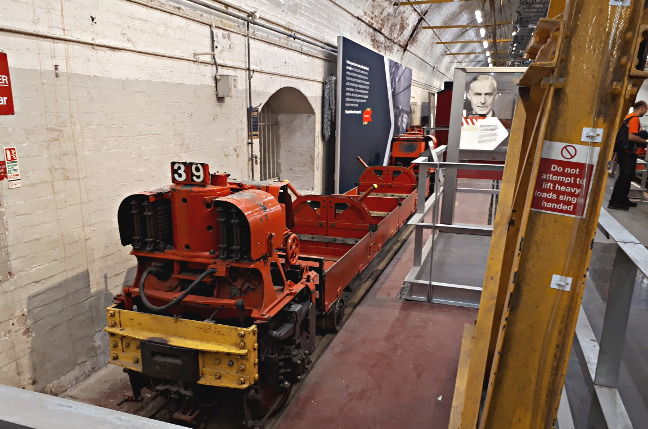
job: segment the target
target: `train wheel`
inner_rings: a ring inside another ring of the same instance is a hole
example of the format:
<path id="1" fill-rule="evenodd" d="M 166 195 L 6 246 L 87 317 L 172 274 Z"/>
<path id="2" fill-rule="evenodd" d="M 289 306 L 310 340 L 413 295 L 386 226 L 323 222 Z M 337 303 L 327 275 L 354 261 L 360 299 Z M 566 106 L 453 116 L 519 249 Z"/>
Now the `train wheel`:
<path id="1" fill-rule="evenodd" d="M 342 326 L 344 319 L 345 304 L 344 300 L 340 297 L 333 305 L 327 314 L 325 323 L 327 331 L 335 333 L 339 332 Z"/>
<path id="2" fill-rule="evenodd" d="M 283 387 L 264 385 L 261 383 L 251 388 L 243 394 L 243 404 L 245 416 L 248 424 L 252 423 L 251 427 L 262 427 L 265 420 L 269 417 L 277 413 L 285 404 L 289 396 L 292 389 L 292 385 L 287 383 L 287 386 Z"/>

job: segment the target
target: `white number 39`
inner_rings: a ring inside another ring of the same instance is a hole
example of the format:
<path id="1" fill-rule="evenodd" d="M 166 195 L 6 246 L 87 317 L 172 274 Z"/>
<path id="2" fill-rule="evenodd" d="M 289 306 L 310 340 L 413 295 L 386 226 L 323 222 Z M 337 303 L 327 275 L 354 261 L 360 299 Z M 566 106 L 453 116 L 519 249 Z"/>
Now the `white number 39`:
<path id="1" fill-rule="evenodd" d="M 193 164 L 191 168 L 192 177 L 192 181 L 198 183 L 202 183 L 204 179 L 204 173 L 203 166 L 200 164 Z"/>
<path id="2" fill-rule="evenodd" d="M 173 166 L 173 170 L 174 172 L 173 177 L 176 181 L 181 182 L 185 181 L 187 177 L 186 174 L 185 169 L 185 165 L 182 163 L 175 163 Z"/>

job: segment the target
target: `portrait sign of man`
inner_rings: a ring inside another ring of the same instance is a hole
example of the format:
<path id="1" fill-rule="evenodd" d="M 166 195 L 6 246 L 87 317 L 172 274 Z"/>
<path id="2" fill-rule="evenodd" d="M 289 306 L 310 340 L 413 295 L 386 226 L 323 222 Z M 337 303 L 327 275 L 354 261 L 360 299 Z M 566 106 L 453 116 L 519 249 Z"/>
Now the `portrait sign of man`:
<path id="1" fill-rule="evenodd" d="M 493 105 L 498 95 L 497 81 L 492 76 L 488 75 L 476 75 L 470 82 L 468 86 L 467 97 L 471 105 L 471 112 L 468 112 L 468 116 L 482 116 L 487 117 L 496 116 L 493 110 Z"/>
<path id="2" fill-rule="evenodd" d="M 471 108 L 466 110 L 466 115 L 463 119 L 460 142 L 460 149 L 465 150 L 493 151 L 508 137 L 508 132 L 494 111 L 494 104 L 498 96 L 498 84 L 493 76 L 485 74 L 477 74 L 470 80 L 466 88 L 466 96 Z"/>

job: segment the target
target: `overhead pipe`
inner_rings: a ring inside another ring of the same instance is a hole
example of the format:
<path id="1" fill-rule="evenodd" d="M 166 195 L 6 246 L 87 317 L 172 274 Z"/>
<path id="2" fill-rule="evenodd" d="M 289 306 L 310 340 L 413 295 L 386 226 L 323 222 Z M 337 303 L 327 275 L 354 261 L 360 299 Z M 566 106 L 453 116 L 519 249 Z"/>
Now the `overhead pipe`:
<path id="1" fill-rule="evenodd" d="M 333 45 L 321 43 L 284 30 L 275 26 L 263 23 L 258 21 L 252 17 L 235 13 L 227 9 L 218 6 L 204 0 L 183 0 L 203 7 L 243 21 L 249 24 L 257 26 L 286 36 L 325 50 L 333 54 L 337 54 L 337 48 Z"/>

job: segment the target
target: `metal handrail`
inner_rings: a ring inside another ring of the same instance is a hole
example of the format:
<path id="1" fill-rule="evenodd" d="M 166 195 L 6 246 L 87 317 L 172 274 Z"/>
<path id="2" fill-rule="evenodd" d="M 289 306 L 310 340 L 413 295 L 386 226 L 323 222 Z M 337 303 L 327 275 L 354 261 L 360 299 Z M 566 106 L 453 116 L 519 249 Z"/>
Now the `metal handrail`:
<path id="1" fill-rule="evenodd" d="M 598 229 L 616 244 L 617 248 L 612 268 L 600 342 L 596 338 L 586 314 L 581 307 L 576 332 L 576 338 L 582 350 L 591 383 L 602 413 L 603 421 L 591 423 L 598 427 L 605 425 L 610 428 L 633 428 L 628 413 L 618 391 L 618 381 L 625 343 L 628 320 L 632 302 L 633 293 L 638 271 L 648 279 L 648 249 L 621 224 L 604 209 L 600 213 Z M 561 418 L 567 422 L 566 426 L 574 423 L 568 399 L 563 401 L 559 410 L 559 423 Z"/>
<path id="2" fill-rule="evenodd" d="M 413 161 L 418 168 L 417 210 L 407 224 L 415 226 L 414 237 L 414 256 L 413 265 L 405 281 L 401 295 L 403 299 L 426 300 L 431 303 L 431 288 L 442 288 L 447 291 L 456 290 L 459 295 L 466 296 L 466 291 L 473 291 L 469 294 L 474 298 L 470 300 L 460 299 L 443 301 L 448 304 L 477 307 L 481 286 L 433 282 L 431 271 L 429 283 L 420 279 L 419 274 L 423 267 L 424 257 L 429 260 L 430 271 L 432 268 L 435 239 L 438 232 L 490 236 L 493 228 L 464 225 L 449 225 L 439 222 L 439 204 L 445 189 L 444 173 L 446 169 L 459 170 L 478 170 L 503 171 L 504 165 L 498 164 L 491 164 L 452 162 L 445 162 L 440 160 L 441 155 L 446 151 L 447 146 L 441 146 L 432 152 L 433 161 L 426 157 L 420 157 Z M 415 285 L 426 286 L 428 290 L 427 298 L 420 298 L 414 296 L 411 289 Z M 433 192 L 426 200 L 428 173 L 431 168 L 435 170 Z M 500 191 L 491 189 L 467 188 L 465 192 L 495 194 Z M 433 230 L 424 244 L 423 236 L 425 230 Z M 432 222 L 424 220 L 432 209 Z"/>
<path id="3" fill-rule="evenodd" d="M 416 164 L 420 167 L 437 168 L 443 168 L 463 170 L 488 170 L 503 171 L 505 165 L 501 164 L 487 164 L 477 163 L 455 162 L 417 162 L 420 158 L 412 162 Z"/>
<path id="4" fill-rule="evenodd" d="M 581 307 L 576 334 L 576 338 L 585 357 L 590 381 L 601 409 L 600 415 L 605 420 L 597 423 L 602 427 L 617 428 L 633 428 L 617 388 L 631 303 L 637 272 L 648 278 L 648 249 L 603 208 L 600 214 L 598 229 L 616 244 L 617 249 L 613 265 L 600 343 L 598 342 L 585 313 Z M 444 186 L 435 186 L 433 194 L 425 201 L 425 185 L 429 168 L 434 168 L 440 175 L 445 169 L 470 170 L 503 170 L 504 166 L 496 164 L 479 164 L 432 161 L 425 157 L 421 157 L 412 162 L 419 166 L 419 182 L 417 212 L 408 223 L 416 226 L 415 235 L 414 264 L 404 283 L 424 285 L 425 281 L 418 279 L 418 269 L 422 268 L 423 255 L 432 251 L 434 231 L 453 232 L 477 227 L 462 225 L 446 225 L 434 219 L 430 222 L 425 222 L 424 217 L 439 203 Z M 573 419 L 566 390 L 564 390 L 558 417 L 561 429 L 573 427 Z M 463 285 L 433 283 L 430 276 L 430 284 L 436 287 L 461 289 L 464 294 L 471 287 Z M 431 237 L 423 244 L 423 232 L 427 229 L 432 229 Z M 472 234 L 479 233 L 489 236 L 493 229 L 486 228 L 482 231 L 467 231 Z M 474 293 L 479 296 L 481 287 L 472 287 Z"/>

